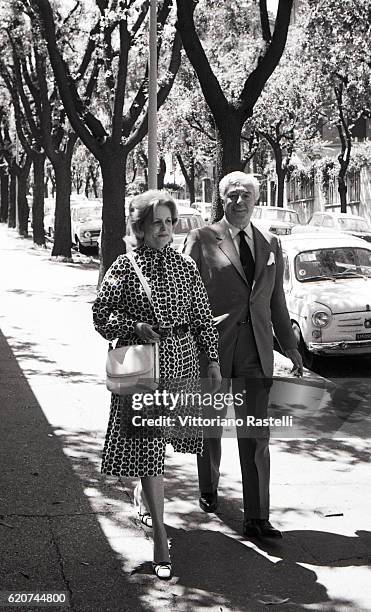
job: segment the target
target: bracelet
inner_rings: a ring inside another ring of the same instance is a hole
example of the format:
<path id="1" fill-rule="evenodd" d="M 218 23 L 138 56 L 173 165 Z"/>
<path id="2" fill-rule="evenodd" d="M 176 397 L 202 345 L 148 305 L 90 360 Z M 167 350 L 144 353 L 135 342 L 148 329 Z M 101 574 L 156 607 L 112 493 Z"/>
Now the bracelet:
<path id="1" fill-rule="evenodd" d="M 220 366 L 219 362 L 215 361 L 210 361 L 208 365 L 208 368 L 213 367 L 220 367 Z"/>

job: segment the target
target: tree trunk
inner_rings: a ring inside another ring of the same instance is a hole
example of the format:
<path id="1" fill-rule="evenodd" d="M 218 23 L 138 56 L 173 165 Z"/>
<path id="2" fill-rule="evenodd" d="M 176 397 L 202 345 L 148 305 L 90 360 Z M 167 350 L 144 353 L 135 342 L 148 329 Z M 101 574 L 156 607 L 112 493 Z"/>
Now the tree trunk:
<path id="1" fill-rule="evenodd" d="M 276 201 L 276 206 L 282 208 L 284 203 L 284 193 L 285 175 L 286 175 L 285 171 L 281 168 L 276 168 L 277 180 Z"/>
<path id="2" fill-rule="evenodd" d="M 84 189 L 85 197 L 87 198 L 89 197 L 90 183 L 90 171 L 88 170 L 85 174 L 85 185 Z"/>
<path id="3" fill-rule="evenodd" d="M 126 227 L 125 220 L 125 187 L 126 165 L 126 155 L 121 151 L 116 151 L 107 156 L 101 163 L 102 176 L 103 182 L 103 223 L 101 241 L 101 261 L 99 279 L 99 284 L 106 271 L 119 255 L 125 253 L 125 243 L 123 239 Z"/>
<path id="4" fill-rule="evenodd" d="M 61 256 L 70 259 L 72 242 L 71 235 L 71 218 L 70 201 L 72 181 L 71 168 L 71 157 L 65 154 L 60 156 L 57 162 L 53 162 L 56 185 L 55 223 L 54 228 L 54 242 L 52 252 L 52 256 Z"/>
<path id="5" fill-rule="evenodd" d="M 157 175 L 157 181 L 158 189 L 163 189 L 164 187 L 164 179 L 166 172 L 166 164 L 165 160 L 161 155 L 160 158 L 160 166 L 159 171 Z"/>
<path id="6" fill-rule="evenodd" d="M 92 185 L 95 199 L 99 197 L 98 190 L 97 178 L 96 176 L 92 176 Z"/>
<path id="7" fill-rule="evenodd" d="M 191 157 L 190 166 L 188 171 L 186 167 L 182 157 L 180 154 L 176 154 L 176 158 L 179 164 L 184 178 L 188 189 L 191 203 L 195 202 L 195 178 L 194 159 L 195 158 Z"/>
<path id="8" fill-rule="evenodd" d="M 338 189 L 340 200 L 341 209 L 342 214 L 347 212 L 347 173 L 349 165 L 352 147 L 352 142 L 351 133 L 348 126 L 344 119 L 338 122 L 337 127 L 341 144 L 341 149 L 337 159 L 340 166 L 338 177 Z M 340 102 L 338 102 L 339 106 L 339 111 L 342 117 L 342 112 Z"/>
<path id="9" fill-rule="evenodd" d="M 18 229 L 19 235 L 24 237 L 28 237 L 28 232 L 29 210 L 27 199 L 27 188 L 28 178 L 31 167 L 32 161 L 30 155 L 27 155 L 23 168 L 19 168 L 17 177 L 18 179 L 18 192 L 17 196 L 18 216 Z"/>
<path id="10" fill-rule="evenodd" d="M 99 197 L 98 190 L 98 172 L 96 171 L 95 170 L 93 166 L 89 166 L 89 172 L 91 187 L 93 189 L 94 197 L 97 198 Z"/>
<path id="11" fill-rule="evenodd" d="M 41 153 L 39 154 L 35 154 L 33 158 L 34 174 L 33 196 L 32 213 L 32 217 L 33 239 L 34 243 L 41 246 L 45 246 L 44 217 L 44 176 L 45 154 Z"/>
<path id="12" fill-rule="evenodd" d="M 8 219 L 9 197 L 9 175 L 5 172 L 1 174 L 0 181 L 1 181 L 0 190 L 1 203 L 0 208 L 0 222 L 6 223 Z"/>
<path id="13" fill-rule="evenodd" d="M 342 173 L 342 169 L 339 173 L 338 178 L 338 189 L 340 200 L 341 209 L 341 213 L 346 213 L 347 211 L 347 192 L 346 171 Z"/>
<path id="14" fill-rule="evenodd" d="M 219 185 L 221 178 L 232 171 L 243 170 L 240 141 L 242 128 L 240 114 L 235 111 L 228 113 L 225 117 L 223 123 L 216 127 L 216 164 L 215 186 Z M 213 202 L 211 218 L 211 223 L 221 219 L 224 213 L 218 189 L 214 189 L 213 196 Z"/>
<path id="15" fill-rule="evenodd" d="M 10 170 L 10 177 L 9 196 L 8 219 L 8 228 L 15 228 L 16 226 L 16 176 L 15 171 Z"/>
<path id="16" fill-rule="evenodd" d="M 195 202 L 195 167 L 194 158 L 192 155 L 190 162 L 190 167 L 189 174 L 190 178 L 189 185 L 189 190 L 190 202 L 191 204 Z"/>

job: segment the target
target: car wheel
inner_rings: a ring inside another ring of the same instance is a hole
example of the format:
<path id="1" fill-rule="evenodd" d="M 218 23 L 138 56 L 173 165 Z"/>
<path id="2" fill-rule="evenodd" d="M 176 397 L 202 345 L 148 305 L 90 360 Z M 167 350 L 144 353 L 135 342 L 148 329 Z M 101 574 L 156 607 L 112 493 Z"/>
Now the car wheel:
<path id="1" fill-rule="evenodd" d="M 316 356 L 308 350 L 303 339 L 299 325 L 296 322 L 292 321 L 292 328 L 295 336 L 298 342 L 298 349 L 301 355 L 303 360 L 303 364 L 306 368 L 311 369 L 315 366 Z"/>

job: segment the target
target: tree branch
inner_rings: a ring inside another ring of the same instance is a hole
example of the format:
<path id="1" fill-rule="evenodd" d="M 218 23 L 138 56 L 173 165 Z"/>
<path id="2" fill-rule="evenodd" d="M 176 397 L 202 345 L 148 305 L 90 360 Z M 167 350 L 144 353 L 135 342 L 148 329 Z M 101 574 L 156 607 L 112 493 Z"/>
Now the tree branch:
<path id="1" fill-rule="evenodd" d="M 62 57 L 57 46 L 53 15 L 49 0 L 30 0 L 32 4 L 36 9 L 39 15 L 42 25 L 51 63 L 60 93 L 61 98 L 71 125 L 85 145 L 99 158 L 101 153 L 99 141 L 106 137 L 106 133 L 100 121 L 95 118 L 91 113 L 86 110 L 77 92 L 76 86 Z"/>
<path id="2" fill-rule="evenodd" d="M 196 31 L 193 15 L 195 4 L 193 0 L 177 0 L 178 16 L 177 26 L 180 33 L 185 51 L 198 77 L 203 94 L 208 105 L 215 118 L 216 122 L 222 121 L 228 109 L 228 102 L 214 73 L 207 58 Z"/>
<path id="3" fill-rule="evenodd" d="M 273 35 L 265 53 L 256 67 L 246 81 L 240 95 L 240 108 L 243 114 L 242 118 L 243 122 L 252 115 L 253 108 L 257 100 L 267 81 L 275 69 L 279 62 L 285 47 L 293 2 L 293 0 L 279 0 L 279 2 Z"/>
<path id="4" fill-rule="evenodd" d="M 126 83 L 128 67 L 128 56 L 131 42 L 127 27 L 127 18 L 121 20 L 119 25 L 120 45 L 119 63 L 117 77 L 113 112 L 112 131 L 112 140 L 119 144 L 121 140 L 123 121 L 123 110 L 125 97 Z"/>
<path id="5" fill-rule="evenodd" d="M 269 21 L 267 8 L 267 4 L 266 0 L 259 0 L 260 17 L 262 36 L 263 40 L 267 43 L 270 43 L 272 38 Z"/>
<path id="6" fill-rule="evenodd" d="M 181 62 L 181 51 L 182 41 L 179 32 L 176 32 L 174 37 L 171 57 L 169 65 L 168 72 L 172 76 L 168 79 L 167 83 L 160 88 L 157 95 L 157 109 L 159 109 L 165 101 L 171 89 Z M 126 142 L 126 147 L 131 150 L 142 140 L 147 133 L 148 129 L 148 108 L 147 111 L 135 132 L 130 136 Z M 131 108 L 131 118 L 136 115 L 135 109 Z"/>

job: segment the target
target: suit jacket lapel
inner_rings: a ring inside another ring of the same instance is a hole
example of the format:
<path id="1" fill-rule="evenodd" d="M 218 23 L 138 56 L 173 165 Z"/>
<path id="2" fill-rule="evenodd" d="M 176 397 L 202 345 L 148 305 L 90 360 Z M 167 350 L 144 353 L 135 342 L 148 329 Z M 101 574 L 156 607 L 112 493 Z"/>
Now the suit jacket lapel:
<path id="1" fill-rule="evenodd" d="M 219 222 L 214 224 L 212 228 L 215 233 L 217 241 L 219 247 L 222 251 L 228 258 L 236 269 L 244 281 L 248 284 L 245 274 L 243 270 L 239 256 L 231 236 L 227 225 L 223 219 Z"/>
<path id="2" fill-rule="evenodd" d="M 252 224 L 254 238 L 255 258 L 255 268 L 254 283 L 256 282 L 261 274 L 265 268 L 271 251 L 271 246 L 268 237 L 266 237 L 262 231 Z"/>

